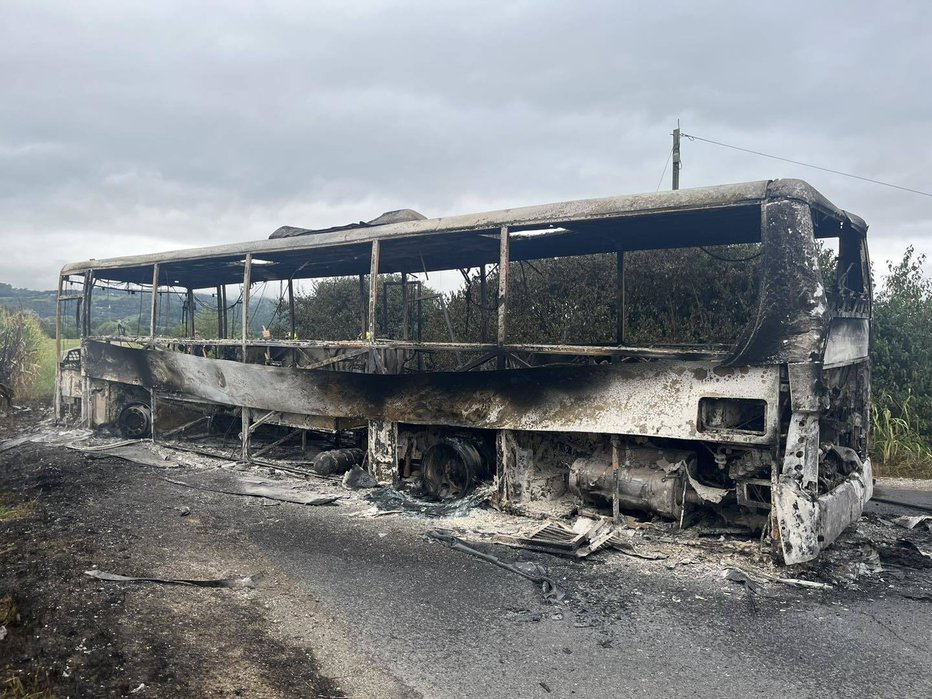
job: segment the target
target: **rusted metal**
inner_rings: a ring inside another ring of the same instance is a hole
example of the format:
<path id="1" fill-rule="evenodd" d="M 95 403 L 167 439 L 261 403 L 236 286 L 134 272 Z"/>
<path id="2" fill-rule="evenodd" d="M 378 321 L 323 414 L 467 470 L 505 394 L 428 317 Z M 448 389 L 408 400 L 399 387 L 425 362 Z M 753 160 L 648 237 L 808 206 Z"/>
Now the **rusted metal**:
<path id="1" fill-rule="evenodd" d="M 150 397 L 154 423 L 159 401 L 170 397 L 166 427 L 188 419 L 185 405 L 242 417 L 242 459 L 253 460 L 252 434 L 274 425 L 332 431 L 367 426 L 369 471 L 383 484 L 417 474 L 436 457 L 444 440 L 467 439 L 495 450 L 497 499 L 517 504 L 572 499 L 611 501 L 614 524 L 620 523 L 622 509 L 642 509 L 685 523 L 686 508 L 710 508 L 734 526 L 759 529 L 768 521 L 786 563 L 811 560 L 856 516 L 871 492 L 868 441 L 870 281 L 864 222 L 830 204 L 804 182 L 777 181 L 574 202 L 441 219 L 401 220 L 247 244 L 69 265 L 62 274 L 83 274 L 81 366 L 58 371 L 61 397 L 80 398 L 83 419 L 90 426 L 106 425 L 126 402 Z M 626 346 L 625 256 L 627 251 L 759 242 L 760 295 L 752 319 L 734 346 Z M 511 262 L 596 253 L 615 255 L 614 307 L 613 345 L 509 343 L 509 268 Z M 420 284 L 417 293 L 417 329 L 412 331 L 408 275 L 433 269 L 478 269 L 480 276 L 479 343 L 457 342 L 450 321 L 450 342 L 423 342 Z M 296 340 L 293 279 L 353 276 L 360 281 L 359 337 L 354 340 Z M 152 310 L 148 337 L 90 337 L 91 297 L 95 278 L 143 284 L 152 272 Z M 193 335 L 195 289 L 217 287 L 219 339 L 202 341 L 208 356 L 181 354 L 177 338 L 156 338 L 160 270 L 177 286 L 188 289 L 187 332 Z M 291 330 L 288 340 L 249 339 L 250 285 L 287 279 Z M 381 336 L 377 325 L 380 274 L 402 275 L 402 329 L 391 328 L 386 310 Z M 819 270 L 817 237 L 840 237 L 839 272 L 829 295 Z M 243 283 L 242 329 L 231 338 L 226 327 L 226 284 Z M 498 262 L 497 333 L 488 336 L 487 266 Z M 427 353 L 456 354 L 456 371 L 424 371 Z M 61 334 L 61 283 L 56 326 Z M 649 456 L 679 454 L 673 461 Z"/>
<path id="2" fill-rule="evenodd" d="M 374 240 L 371 245 L 370 282 L 368 304 L 368 313 L 365 339 L 371 344 L 375 341 L 377 335 L 376 318 L 376 313 L 378 298 L 378 281 L 380 249 L 380 244 L 378 240 Z"/>
<path id="3" fill-rule="evenodd" d="M 95 378 L 135 385 L 151 386 L 221 404 L 248 405 L 254 409 L 427 424 L 433 423 L 472 428 L 611 433 L 747 444 L 769 444 L 778 434 L 779 367 L 722 368 L 713 363 L 666 360 L 619 365 L 559 366 L 484 372 L 372 376 L 364 374 L 255 365 L 206 358 L 174 352 L 151 351 L 88 341 L 88 369 Z M 767 425 L 759 434 L 725 429 L 701 432 L 696 425 L 696 404 L 703 395 L 753 397 L 769 404 Z"/>
<path id="4" fill-rule="evenodd" d="M 289 340 L 295 340 L 297 335 L 296 330 L 296 321 L 295 300 L 293 279 L 289 278 L 287 284 L 287 289 L 289 308 Z"/>
<path id="5" fill-rule="evenodd" d="M 498 369 L 506 369 L 506 353 L 504 349 L 507 333 L 507 306 L 509 279 L 509 226 L 502 226 L 500 232 L 499 275 L 499 283 L 497 313 L 497 343 L 499 350 Z"/>
<path id="6" fill-rule="evenodd" d="M 149 346 L 155 348 L 155 342 L 157 323 L 158 306 L 159 272 L 160 266 L 157 262 L 152 265 L 152 281 L 151 288 L 150 311 Z"/>
<path id="7" fill-rule="evenodd" d="M 241 357 L 242 361 L 246 362 L 247 354 L 250 296 L 251 289 L 252 259 L 252 254 L 248 252 L 245 256 L 243 278 L 242 309 L 241 348 L 242 353 Z"/>

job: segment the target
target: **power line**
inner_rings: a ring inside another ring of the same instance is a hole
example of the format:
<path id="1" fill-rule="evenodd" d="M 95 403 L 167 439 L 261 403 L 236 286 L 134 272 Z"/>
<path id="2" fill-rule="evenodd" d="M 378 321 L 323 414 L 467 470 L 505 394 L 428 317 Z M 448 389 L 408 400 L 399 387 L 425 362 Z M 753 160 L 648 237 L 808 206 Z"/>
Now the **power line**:
<path id="1" fill-rule="evenodd" d="M 663 180 L 673 152 L 672 149 L 668 153 L 668 155 L 656 189 L 655 191 L 659 191 L 660 187 L 662 186 Z"/>
<path id="2" fill-rule="evenodd" d="M 906 187 L 862 176 L 816 165 L 737 146 L 684 133 L 681 135 L 694 141 L 700 141 L 756 155 L 786 162 L 843 176 L 900 190 L 925 196 L 932 197 L 932 193 Z"/>

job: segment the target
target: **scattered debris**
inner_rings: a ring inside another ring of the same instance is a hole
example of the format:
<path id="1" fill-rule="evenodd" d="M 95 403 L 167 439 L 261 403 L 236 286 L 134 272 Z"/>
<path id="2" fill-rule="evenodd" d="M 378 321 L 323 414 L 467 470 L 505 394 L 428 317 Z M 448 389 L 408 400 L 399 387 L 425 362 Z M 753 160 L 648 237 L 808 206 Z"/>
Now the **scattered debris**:
<path id="1" fill-rule="evenodd" d="M 929 543 L 919 542 L 909 539 L 903 539 L 902 543 L 915 549 L 922 556 L 926 558 L 932 559 L 932 544 Z"/>
<path id="2" fill-rule="evenodd" d="M 631 543 L 620 537 L 611 521 L 604 518 L 592 519 L 579 516 L 572 527 L 558 521 L 549 521 L 528 535 L 523 537 L 500 534 L 494 536 L 492 540 L 496 543 L 568 557 L 583 558 L 607 546 L 630 556 L 651 560 L 664 559 L 666 554 L 640 551 Z"/>
<path id="3" fill-rule="evenodd" d="M 279 486 L 258 484 L 243 482 L 239 491 L 207 487 L 175 479 L 163 478 L 167 482 L 203 491 L 233 495 L 264 498 L 279 501 L 305 505 L 322 505 L 331 504 L 339 499 L 341 495 L 324 495 L 316 493 L 297 493 Z"/>
<path id="4" fill-rule="evenodd" d="M 343 486 L 354 490 L 379 487 L 379 483 L 375 478 L 359 465 L 356 465 L 346 472 L 342 480 Z"/>
<path id="5" fill-rule="evenodd" d="M 487 562 L 520 575 L 540 585 L 544 596 L 545 600 L 556 602 L 561 601 L 565 596 L 565 592 L 549 577 L 545 568 L 537 562 L 524 562 L 506 563 L 494 555 L 485 553 L 464 544 L 450 532 L 445 530 L 433 530 L 426 533 L 428 538 L 448 546 L 453 549 L 481 559 Z"/>
<path id="6" fill-rule="evenodd" d="M 727 580 L 741 584 L 746 588 L 749 593 L 756 594 L 760 594 L 760 586 L 764 584 L 766 580 L 741 569 L 737 568 L 727 568 L 725 571 L 725 577 Z"/>
<path id="7" fill-rule="evenodd" d="M 457 500 L 439 501 L 426 500 L 411 496 L 407 493 L 387 487 L 375 490 L 365 495 L 365 499 L 373 503 L 380 512 L 372 513 L 367 516 L 376 516 L 399 513 L 414 514 L 429 517 L 455 517 L 464 516 L 476 507 L 480 506 L 485 503 L 488 498 L 487 492 L 482 489 L 477 489 L 465 497 Z"/>
<path id="8" fill-rule="evenodd" d="M 137 687 L 129 692 L 130 694 L 134 694 L 138 693 L 142 691 L 147 687 L 144 683 L 140 683 Z"/>
<path id="9" fill-rule="evenodd" d="M 186 506 L 184 506 L 180 508 L 177 508 L 179 511 L 181 517 L 185 517 L 190 515 L 191 513 L 190 507 Z"/>
<path id="10" fill-rule="evenodd" d="M 752 573 L 737 567 L 733 567 L 725 569 L 725 578 L 731 581 L 744 584 L 749 590 L 755 593 L 759 591 L 759 586 L 767 582 L 772 582 L 802 588 L 826 590 L 833 589 L 832 584 L 793 578 L 786 578 L 770 575 L 761 571 Z"/>
<path id="11" fill-rule="evenodd" d="M 893 523 L 901 527 L 911 530 L 917 528 L 920 524 L 931 531 L 932 531 L 932 515 L 920 515 L 916 516 L 901 516 L 892 520 Z"/>
<path id="12" fill-rule="evenodd" d="M 899 592 L 900 596 L 910 600 L 928 602 L 932 602 L 932 593 L 926 592 L 913 592 L 907 591 L 905 592 Z"/>
<path id="13" fill-rule="evenodd" d="M 626 555 L 647 560 L 662 560 L 668 558 L 666 554 L 659 552 L 650 552 L 641 550 L 637 548 L 631 543 L 616 535 L 609 540 L 609 546 L 618 551 Z M 690 560 L 683 560 L 682 564 L 690 563 Z"/>
<path id="14" fill-rule="evenodd" d="M 579 517 L 572 528 L 560 522 L 549 521 L 536 529 L 529 536 L 519 537 L 500 534 L 492 538 L 494 542 L 514 547 L 539 551 L 556 555 L 583 558 L 606 545 L 615 535 L 615 527 L 609 520 L 599 519 L 593 520 Z"/>
<path id="15" fill-rule="evenodd" d="M 101 580 L 119 582 L 148 582 L 164 584 L 216 588 L 243 588 L 252 589 L 256 587 L 256 583 L 263 577 L 261 572 L 242 578 L 210 579 L 183 579 L 123 576 L 95 569 L 85 571 L 85 575 Z"/>
<path id="16" fill-rule="evenodd" d="M 354 467 L 362 464 L 365 457 L 365 451 L 359 448 L 344 448 L 342 449 L 333 449 L 321 452 L 315 457 L 310 469 L 319 475 L 342 474 Z"/>

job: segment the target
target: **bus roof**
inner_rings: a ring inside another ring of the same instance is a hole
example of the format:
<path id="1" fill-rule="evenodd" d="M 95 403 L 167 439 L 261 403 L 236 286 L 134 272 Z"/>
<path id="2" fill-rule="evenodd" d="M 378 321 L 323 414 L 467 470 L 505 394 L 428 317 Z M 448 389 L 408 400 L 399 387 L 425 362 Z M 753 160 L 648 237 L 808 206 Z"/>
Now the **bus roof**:
<path id="1" fill-rule="evenodd" d="M 96 279 L 143 284 L 151 284 L 153 264 L 159 263 L 161 283 L 197 289 L 242 282 L 244 255 L 253 254 L 252 281 L 263 281 L 344 276 L 369 273 L 371 241 L 380 240 L 380 273 L 415 272 L 471 268 L 498 262 L 500 229 L 507 226 L 511 235 L 510 258 L 514 261 L 619 251 L 760 242 L 762 205 L 773 200 L 794 199 L 811 207 L 817 237 L 836 237 L 845 229 L 864 236 L 867 227 L 863 220 L 834 206 L 811 186 L 801 180 L 782 179 L 554 203 L 474 214 L 404 221 L 382 225 L 338 228 L 288 237 L 72 263 L 61 269 L 64 276 L 93 271 Z"/>

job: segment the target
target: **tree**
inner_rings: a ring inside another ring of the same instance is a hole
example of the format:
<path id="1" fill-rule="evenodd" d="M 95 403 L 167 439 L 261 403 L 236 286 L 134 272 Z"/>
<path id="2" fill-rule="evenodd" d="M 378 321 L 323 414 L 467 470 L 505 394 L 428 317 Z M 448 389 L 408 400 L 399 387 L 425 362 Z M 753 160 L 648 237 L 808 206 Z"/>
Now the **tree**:
<path id="1" fill-rule="evenodd" d="M 898 263 L 887 262 L 888 274 L 883 289 L 875 296 L 873 312 L 872 384 L 875 406 L 889 408 L 896 414 L 902 413 L 904 406 L 909 405 L 909 416 L 927 445 L 932 443 L 932 281 L 923 275 L 924 255 L 915 253 L 913 246 L 909 246 Z"/>
<path id="2" fill-rule="evenodd" d="M 363 333 L 362 318 L 368 316 L 369 276 L 364 276 L 361 294 L 359 277 L 343 277 L 316 280 L 308 294 L 295 294 L 295 318 L 298 338 L 304 340 L 351 340 L 361 338 Z M 377 300 L 376 333 L 379 338 L 400 338 L 403 333 L 404 306 L 400 284 L 402 275 L 380 275 Z M 280 306 L 280 312 L 272 332 L 278 337 L 287 337 L 290 331 L 288 327 L 288 309 Z M 415 291 L 413 286 L 409 286 L 408 297 L 409 338 L 414 339 L 415 317 L 416 308 L 414 303 Z M 433 303 L 426 301 L 423 305 L 425 317 L 440 312 Z M 430 288 L 422 285 L 421 296 L 432 296 L 437 293 Z M 424 324 L 433 327 L 433 323 L 428 317 Z"/>

